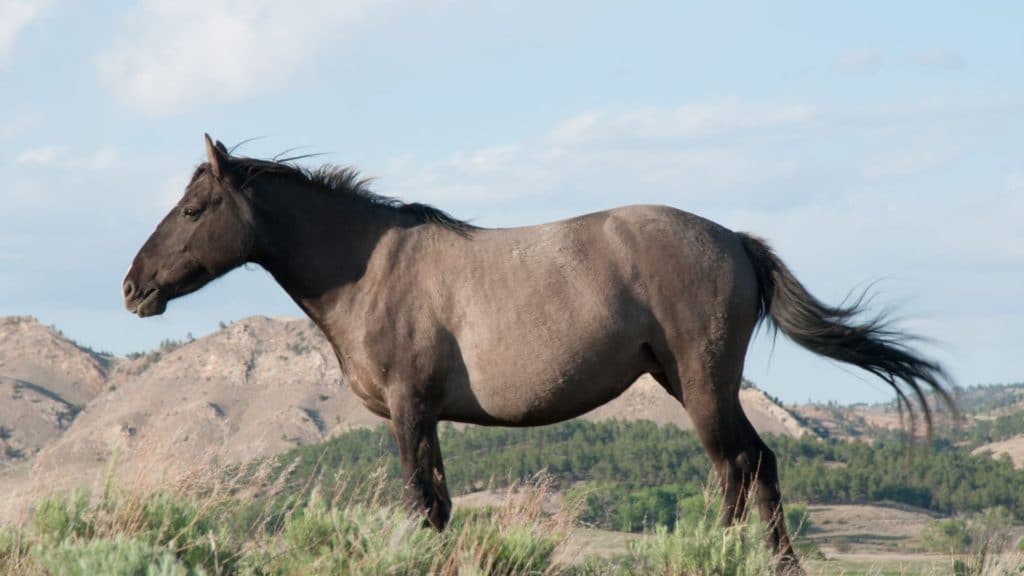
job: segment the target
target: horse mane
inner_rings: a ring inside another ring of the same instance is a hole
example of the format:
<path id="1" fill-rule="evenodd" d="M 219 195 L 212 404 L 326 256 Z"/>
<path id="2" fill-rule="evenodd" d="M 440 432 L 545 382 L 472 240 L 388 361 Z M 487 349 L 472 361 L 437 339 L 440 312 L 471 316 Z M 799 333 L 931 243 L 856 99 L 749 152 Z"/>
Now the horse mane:
<path id="1" fill-rule="evenodd" d="M 369 186 L 373 179 L 362 177 L 355 167 L 325 164 L 315 168 L 308 168 L 292 162 L 309 156 L 302 156 L 285 160 L 268 160 L 237 156 L 230 156 L 230 164 L 233 169 L 240 171 L 243 176 L 243 186 L 253 179 L 263 174 L 274 174 L 294 179 L 301 183 L 310 185 L 322 192 L 342 198 L 353 198 L 410 215 L 419 223 L 430 223 L 439 225 L 460 235 L 467 237 L 480 228 L 470 223 L 454 217 L 442 210 L 430 205 L 416 202 L 407 203 L 397 198 L 378 194 L 372 191 Z M 193 176 L 193 181 L 208 169 L 209 165 L 203 162 L 196 170 Z"/>

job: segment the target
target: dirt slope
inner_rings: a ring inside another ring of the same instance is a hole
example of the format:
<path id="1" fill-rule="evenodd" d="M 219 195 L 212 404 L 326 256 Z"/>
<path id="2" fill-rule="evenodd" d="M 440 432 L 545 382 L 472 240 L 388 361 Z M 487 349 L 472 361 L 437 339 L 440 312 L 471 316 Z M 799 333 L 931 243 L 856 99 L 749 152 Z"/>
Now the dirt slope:
<path id="1" fill-rule="evenodd" d="M 342 381 L 333 353 L 314 326 L 306 320 L 275 320 L 259 317 L 246 319 L 212 335 L 158 355 L 139 358 L 120 367 L 110 378 L 111 390 L 90 403 L 70 428 L 37 456 L 34 467 L 41 474 L 68 467 L 84 470 L 102 465 L 117 451 L 125 467 L 144 476 L 174 472 L 203 463 L 241 463 L 256 457 L 278 453 L 298 445 L 318 442 L 349 428 L 375 424 L 379 420 L 364 409 Z"/>
<path id="2" fill-rule="evenodd" d="M 43 325 L 31 317 L 0 317 L 0 469 L 31 457 L 68 427 L 81 407 L 104 390 L 109 371 L 116 360 L 81 348 L 54 329 Z"/>
<path id="3" fill-rule="evenodd" d="M 1008 455 L 1016 468 L 1024 468 L 1024 435 L 1020 435 L 1007 439 L 982 445 L 971 452 L 974 454 L 989 453 L 994 457 L 999 457 L 1004 454 Z"/>

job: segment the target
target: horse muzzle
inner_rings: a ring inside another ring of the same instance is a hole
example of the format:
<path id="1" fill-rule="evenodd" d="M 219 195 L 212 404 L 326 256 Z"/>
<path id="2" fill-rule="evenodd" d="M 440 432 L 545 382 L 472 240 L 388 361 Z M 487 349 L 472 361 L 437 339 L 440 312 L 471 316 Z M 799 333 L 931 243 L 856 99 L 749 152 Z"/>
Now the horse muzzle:
<path id="1" fill-rule="evenodd" d="M 138 288 L 132 280 L 126 279 L 123 284 L 122 289 L 125 306 L 128 311 L 143 318 L 162 314 L 166 310 L 167 300 L 158 288 L 154 287 L 149 287 L 144 289 Z"/>

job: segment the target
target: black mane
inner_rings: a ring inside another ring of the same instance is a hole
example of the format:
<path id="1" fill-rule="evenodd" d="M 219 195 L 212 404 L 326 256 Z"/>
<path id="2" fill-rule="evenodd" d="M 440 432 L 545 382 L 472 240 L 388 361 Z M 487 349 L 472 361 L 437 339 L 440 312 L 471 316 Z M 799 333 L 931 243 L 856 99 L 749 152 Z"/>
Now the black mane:
<path id="1" fill-rule="evenodd" d="M 418 222 L 438 224 L 463 236 L 468 236 L 479 228 L 468 222 L 455 218 L 446 212 L 430 205 L 421 203 L 407 203 L 397 198 L 376 194 L 368 188 L 372 178 L 363 178 L 355 168 L 327 164 L 311 169 L 286 161 L 268 160 L 234 156 L 230 156 L 230 164 L 232 168 L 240 171 L 244 177 L 243 185 L 261 174 L 276 174 L 296 179 L 326 193 L 341 197 L 361 199 L 375 205 L 390 208 L 405 214 L 412 215 Z M 192 178 L 193 182 L 202 174 L 208 170 L 209 164 L 203 163 L 196 170 Z"/>

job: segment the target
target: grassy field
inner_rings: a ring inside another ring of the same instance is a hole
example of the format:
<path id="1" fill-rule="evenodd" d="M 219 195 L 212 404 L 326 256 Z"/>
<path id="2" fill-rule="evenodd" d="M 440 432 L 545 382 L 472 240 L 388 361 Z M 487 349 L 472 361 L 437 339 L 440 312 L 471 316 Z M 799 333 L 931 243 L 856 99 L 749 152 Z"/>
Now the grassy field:
<path id="1" fill-rule="evenodd" d="M 717 525 L 714 494 L 708 494 L 703 516 L 669 530 L 658 527 L 639 535 L 591 529 L 577 524 L 575 507 L 552 493 L 550 482 L 543 477 L 497 494 L 460 499 L 450 529 L 440 535 L 409 519 L 386 492 L 389 485 L 378 476 L 353 489 L 329 493 L 316 489 L 300 501 L 282 502 L 271 497 L 281 487 L 265 477 L 259 487 L 230 480 L 192 477 L 160 490 L 120 486 L 109 480 L 98 495 L 81 491 L 39 500 L 32 518 L 23 525 L 0 528 L 0 574 L 90 575 L 95 574 L 195 575 L 204 574 L 270 575 L 313 574 L 544 574 L 572 576 L 646 574 L 709 576 L 752 576 L 773 573 L 773 560 L 762 545 L 763 527 L 755 522 L 723 530 Z M 809 574 L 946 574 L 992 576 L 1024 573 L 1024 555 L 971 552 L 957 559 L 947 555 L 908 555 L 882 550 L 821 552 L 841 534 L 826 527 L 835 524 L 854 534 L 860 528 L 851 521 L 844 524 L 826 522 L 799 542 Z M 835 517 L 856 518 L 851 510 L 830 510 Z"/>
<path id="2" fill-rule="evenodd" d="M 355 492 L 362 496 L 344 502 L 314 489 L 312 497 L 279 510 L 262 506 L 265 501 L 238 497 L 247 487 L 224 485 L 179 486 L 176 490 L 147 491 L 123 489 L 109 482 L 101 495 L 91 495 L 83 491 L 39 500 L 31 521 L 24 526 L 0 528 L 0 572 L 7 574 L 155 574 L 164 575 L 219 574 L 261 575 L 278 574 L 560 574 L 734 574 L 738 576 L 768 573 L 772 558 L 761 545 L 762 529 L 752 524 L 721 531 L 709 517 L 686 530 L 681 524 L 673 531 L 660 528 L 627 544 L 621 554 L 599 555 L 572 550 L 574 511 L 569 505 L 554 513 L 545 511 L 550 485 L 544 478 L 508 490 L 498 506 L 464 507 L 456 513 L 448 530 L 440 534 L 424 528 L 376 490 L 382 483 L 368 485 Z"/>

